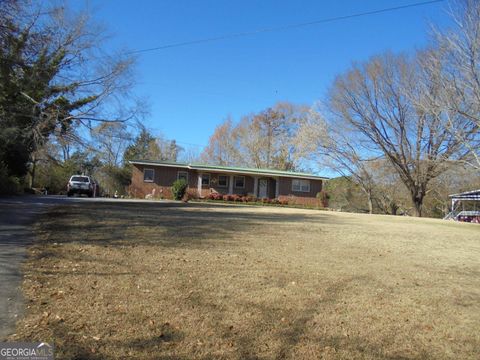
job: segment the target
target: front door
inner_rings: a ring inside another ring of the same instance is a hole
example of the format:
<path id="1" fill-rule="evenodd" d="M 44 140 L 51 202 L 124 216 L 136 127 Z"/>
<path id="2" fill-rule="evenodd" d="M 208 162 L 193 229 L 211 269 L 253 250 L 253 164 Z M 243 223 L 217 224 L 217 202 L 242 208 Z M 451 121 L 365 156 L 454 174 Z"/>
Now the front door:
<path id="1" fill-rule="evenodd" d="M 267 192 L 268 184 L 268 180 L 266 179 L 260 179 L 259 182 L 259 192 L 258 197 L 261 198 L 266 198 L 268 197 Z"/>

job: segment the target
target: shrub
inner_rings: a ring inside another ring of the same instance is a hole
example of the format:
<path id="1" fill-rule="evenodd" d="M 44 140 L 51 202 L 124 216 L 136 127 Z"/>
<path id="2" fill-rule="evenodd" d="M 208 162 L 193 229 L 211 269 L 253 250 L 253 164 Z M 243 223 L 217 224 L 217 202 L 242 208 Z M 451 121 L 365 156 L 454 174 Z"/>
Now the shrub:
<path id="1" fill-rule="evenodd" d="M 181 198 L 182 201 L 187 202 L 194 198 L 195 196 L 187 191 L 183 194 L 185 195 Z"/>
<path id="2" fill-rule="evenodd" d="M 284 205 L 285 206 L 289 204 L 289 201 L 287 199 L 283 198 L 284 199 L 280 199 L 279 202 L 280 205 Z"/>
<path id="3" fill-rule="evenodd" d="M 322 190 L 322 191 L 316 194 L 316 198 L 320 200 L 321 206 L 325 208 L 328 207 L 328 203 L 329 197 L 330 197 L 326 191 Z"/>
<path id="4" fill-rule="evenodd" d="M 21 182 L 19 178 L 13 176 L 9 176 L 7 167 L 2 163 L 0 161 L 0 194 L 5 195 L 17 194 L 21 192 Z"/>
<path id="5" fill-rule="evenodd" d="M 208 199 L 211 200 L 223 200 L 223 195 L 218 193 L 211 193 L 208 195 Z"/>
<path id="6" fill-rule="evenodd" d="M 187 183 L 184 179 L 180 179 L 173 182 L 171 189 L 174 200 L 182 200 L 186 192 L 187 187 L 188 185 Z"/>

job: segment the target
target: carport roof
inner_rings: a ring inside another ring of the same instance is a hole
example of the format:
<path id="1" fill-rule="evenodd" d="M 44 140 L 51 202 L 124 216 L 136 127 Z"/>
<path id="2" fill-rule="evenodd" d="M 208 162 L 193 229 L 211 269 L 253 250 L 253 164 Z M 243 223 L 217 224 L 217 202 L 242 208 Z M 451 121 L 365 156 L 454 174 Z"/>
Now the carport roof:
<path id="1" fill-rule="evenodd" d="M 461 193 L 449 195 L 452 199 L 453 200 L 480 200 L 480 189 L 477 190 L 469 191 Z"/>
<path id="2" fill-rule="evenodd" d="M 196 164 L 194 163 L 190 164 L 167 161 L 137 160 L 132 160 L 128 163 L 142 165 L 150 165 L 185 168 L 188 169 L 205 171 L 229 173 L 267 176 L 278 177 L 300 178 L 318 180 L 329 180 L 329 178 L 312 174 L 298 172 L 253 168 L 235 167 L 223 166 L 217 166 L 202 164 Z"/>

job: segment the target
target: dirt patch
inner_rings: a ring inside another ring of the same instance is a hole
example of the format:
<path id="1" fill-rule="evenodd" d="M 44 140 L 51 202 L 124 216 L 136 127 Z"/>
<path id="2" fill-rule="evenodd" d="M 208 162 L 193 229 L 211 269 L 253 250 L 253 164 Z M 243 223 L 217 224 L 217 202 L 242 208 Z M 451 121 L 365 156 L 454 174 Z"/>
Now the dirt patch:
<path id="1" fill-rule="evenodd" d="M 13 339 L 52 341 L 56 344 L 58 358 L 77 359 L 105 359 L 126 358 L 149 359 L 254 359 L 258 358 L 323 359 L 477 359 L 480 355 L 480 227 L 469 224 L 455 224 L 434 220 L 343 214 L 307 210 L 202 204 L 91 204 L 84 203 L 55 208 L 36 227 L 39 243 L 31 248 L 24 285 L 28 308 L 26 318 L 19 323 Z"/>

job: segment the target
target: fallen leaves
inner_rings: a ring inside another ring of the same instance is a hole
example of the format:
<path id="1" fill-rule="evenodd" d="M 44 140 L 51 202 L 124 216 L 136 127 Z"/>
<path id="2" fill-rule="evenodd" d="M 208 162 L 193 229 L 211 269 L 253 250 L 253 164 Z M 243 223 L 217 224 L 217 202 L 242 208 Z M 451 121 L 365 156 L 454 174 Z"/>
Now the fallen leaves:
<path id="1" fill-rule="evenodd" d="M 125 227 L 125 222 L 135 218 L 123 204 L 118 213 L 110 212 L 108 221 L 102 221 L 102 213 L 92 207 L 90 220 L 82 226 L 83 216 L 65 218 L 58 216 L 52 219 L 52 238 L 62 238 L 62 246 L 54 248 L 53 256 L 44 256 L 40 262 L 27 263 L 26 301 L 29 306 L 27 320 L 21 320 L 17 333 L 22 338 L 57 336 L 63 344 L 58 351 L 76 351 L 74 344 L 81 344 L 83 357 L 100 358 L 116 358 L 120 355 L 139 359 L 172 358 L 239 358 L 243 357 L 276 358 L 361 358 L 356 341 L 368 341 L 372 344 L 379 344 L 379 351 L 386 347 L 403 346 L 407 341 L 423 350 L 423 345 L 409 337 L 412 327 L 426 339 L 438 335 L 438 342 L 424 347 L 435 356 L 444 344 L 439 342 L 455 339 L 449 346 L 467 359 L 469 353 L 461 347 L 470 335 L 454 330 L 442 338 L 443 314 L 438 315 L 439 323 L 422 318 L 430 308 L 417 312 L 407 310 L 430 304 L 420 295 L 429 283 L 429 297 L 446 292 L 421 274 L 409 274 L 404 266 L 411 258 L 399 254 L 398 262 L 384 263 L 384 257 L 376 258 L 377 264 L 365 261 L 375 239 L 366 241 L 359 235 L 351 242 L 351 231 L 342 224 L 328 224 L 328 219 L 321 222 L 322 227 L 333 229 L 339 238 L 323 239 L 315 232 L 316 224 L 312 221 L 300 231 L 296 223 L 265 222 L 255 228 L 236 233 L 234 238 L 227 236 L 216 239 L 217 232 L 204 232 L 199 242 L 184 238 L 181 228 L 185 225 L 195 227 L 174 208 L 151 210 L 152 214 L 142 213 L 149 225 L 133 227 Z M 65 227 L 81 228 L 90 226 L 93 218 L 98 224 L 86 238 L 84 234 L 64 231 Z M 286 354 L 280 353 L 283 344 L 293 337 L 297 343 Z M 395 330 L 395 345 L 385 341 L 392 326 Z M 222 212 L 214 224 L 223 230 Z M 60 358 L 75 358 L 79 354 L 63 353 Z M 395 285 L 401 280 L 405 293 L 400 293 Z M 161 224 L 165 219 L 159 213 L 170 218 L 168 228 Z M 301 258 L 297 253 L 297 241 L 302 241 Z M 95 240 L 112 238 L 111 244 L 104 241 L 95 245 Z M 438 281 L 453 281 L 442 273 Z M 128 240 L 119 245 L 118 235 Z M 198 223 L 207 224 L 206 218 L 200 217 Z M 116 225 L 122 229 L 121 234 L 114 231 Z M 168 246 L 162 246 L 168 234 Z M 232 226 L 242 226 L 235 219 Z M 469 310 L 457 307 L 458 312 Z"/>

